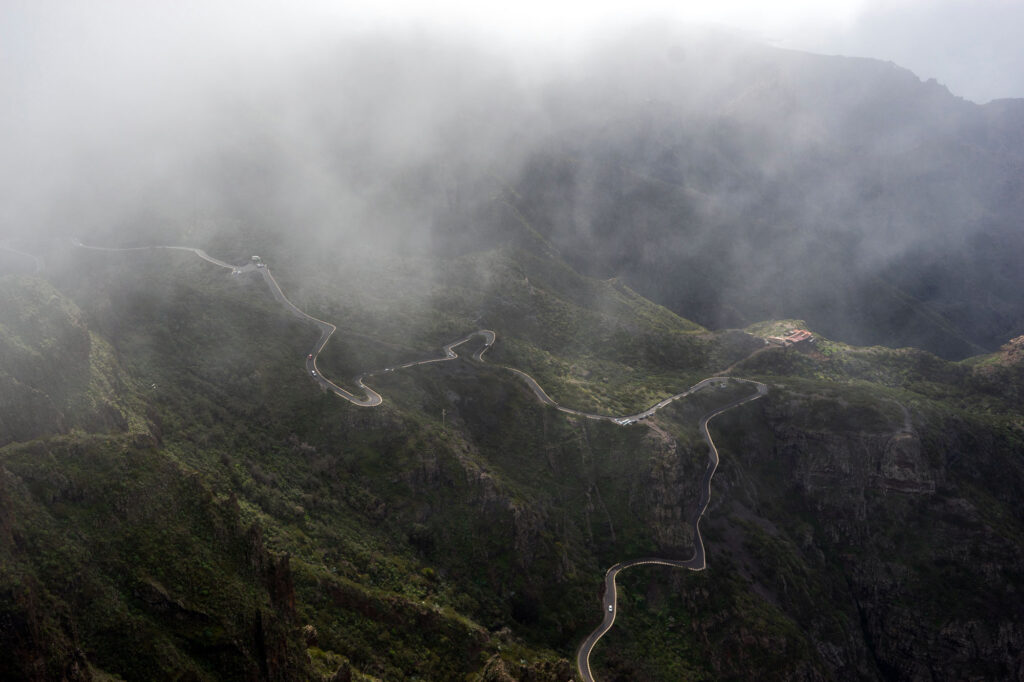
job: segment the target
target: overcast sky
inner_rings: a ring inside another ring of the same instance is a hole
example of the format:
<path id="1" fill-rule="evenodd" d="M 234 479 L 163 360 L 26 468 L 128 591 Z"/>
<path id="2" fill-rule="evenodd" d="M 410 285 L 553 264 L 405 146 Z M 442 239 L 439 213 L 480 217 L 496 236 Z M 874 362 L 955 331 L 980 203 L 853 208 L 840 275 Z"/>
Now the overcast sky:
<path id="1" fill-rule="evenodd" d="M 379 0 L 367 21 L 440 23 L 459 30 L 484 32 L 526 43 L 569 43 L 584 38 L 592 31 L 653 17 L 692 23 L 717 25 L 779 46 L 824 53 L 868 57 L 891 61 L 910 69 L 924 79 L 933 78 L 948 86 L 954 93 L 980 103 L 998 98 L 1024 97 L 1024 3 L 1019 0 L 713 0 L 517 0 L 437 0 L 427 3 L 416 0 Z"/>
<path id="2" fill-rule="evenodd" d="M 1017 0 L 714 0 L 515 0 L 378 0 L 356 3 L 339 0 L 309 0 L 287 3 L 280 0 L 141 2 L 106 0 L 94 3 L 46 0 L 1 0 L 0 17 L 0 78 L 18 80 L 33 79 L 33 68 L 79 44 L 99 56 L 106 54 L 121 61 L 132 49 L 142 65 L 166 51 L 187 62 L 189 51 L 202 61 L 215 56 L 261 52 L 267 58 L 359 28 L 438 29 L 527 52 L 548 49 L 572 49 L 597 32 L 652 19 L 712 25 L 782 47 L 832 54 L 869 57 L 896 62 L 924 79 L 935 78 L 955 94 L 980 103 L 1003 97 L 1024 97 L 1024 2 Z"/>
<path id="3" fill-rule="evenodd" d="M 1024 2 L 1017 0 L 753 0 L 520 0 L 516 2 L 481 0 L 435 0 L 427 4 L 413 0 L 387 0 L 376 3 L 375 16 L 395 22 L 441 23 L 460 30 L 487 32 L 525 42 L 573 42 L 593 31 L 655 16 L 687 23 L 711 24 L 750 36 L 778 46 L 823 53 L 876 58 L 894 62 L 913 71 L 923 79 L 934 78 L 958 95 L 980 103 L 999 98 L 1024 97 Z"/>

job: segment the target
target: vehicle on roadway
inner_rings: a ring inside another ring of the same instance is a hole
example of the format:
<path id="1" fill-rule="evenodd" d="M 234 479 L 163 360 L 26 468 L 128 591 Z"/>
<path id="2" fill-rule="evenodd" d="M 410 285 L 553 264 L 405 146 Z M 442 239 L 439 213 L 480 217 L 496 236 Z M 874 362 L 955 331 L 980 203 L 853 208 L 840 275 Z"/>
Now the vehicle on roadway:
<path id="1" fill-rule="evenodd" d="M 613 607 L 612 605 L 608 605 L 608 611 L 611 612 L 613 611 Z"/>
<path id="2" fill-rule="evenodd" d="M 311 373 L 312 376 L 316 377 L 317 375 L 317 374 L 316 370 L 312 370 Z"/>
<path id="3" fill-rule="evenodd" d="M 312 359 L 312 354 L 308 354 L 307 357 L 307 359 Z"/>

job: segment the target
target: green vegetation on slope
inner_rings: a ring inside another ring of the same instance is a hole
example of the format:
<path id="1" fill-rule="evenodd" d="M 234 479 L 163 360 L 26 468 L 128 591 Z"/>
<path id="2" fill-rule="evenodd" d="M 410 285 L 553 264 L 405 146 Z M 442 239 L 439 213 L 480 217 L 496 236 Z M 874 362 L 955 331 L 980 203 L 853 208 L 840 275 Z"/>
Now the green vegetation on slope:
<path id="1" fill-rule="evenodd" d="M 480 340 L 466 344 L 464 358 L 373 378 L 386 404 L 365 410 L 317 391 L 302 367 L 317 332 L 276 306 L 257 277 L 231 276 L 185 253 L 75 254 L 52 282 L 13 278 L 4 289 L 3 377 L 49 407 L 19 432 L 20 398 L 0 404 L 8 441 L 0 445 L 0 565 L 5 675 L 76 678 L 315 679 L 351 673 L 354 679 L 566 679 L 574 647 L 599 619 L 597 593 L 606 566 L 637 555 L 689 556 L 688 525 L 707 451 L 696 427 L 699 417 L 748 389 L 741 386 L 703 391 L 660 412 L 653 424 L 623 427 L 570 417 L 538 403 L 527 387 L 500 365 L 522 367 L 564 404 L 611 414 L 636 411 L 762 349 L 732 371 L 770 382 L 769 397 L 717 418 L 711 426 L 723 458 L 704 527 L 710 569 L 705 575 L 646 568 L 623 574 L 621 621 L 594 653 L 600 679 L 683 679 L 912 676 L 947 653 L 951 674 L 1000 676 L 1012 664 L 984 645 L 971 655 L 954 641 L 987 611 L 996 615 L 983 631 L 1019 632 L 1021 448 L 1019 359 L 1014 345 L 988 358 L 952 364 L 918 351 L 851 347 L 821 338 L 808 348 L 772 349 L 759 340 L 773 325 L 717 334 L 698 328 L 614 283 L 584 279 L 548 256 L 505 248 L 446 261 L 395 266 L 378 292 L 361 271 L 311 274 L 318 286 L 288 288 L 306 275 L 285 265 L 274 271 L 296 304 L 340 326 L 320 365 L 332 377 L 438 354 L 441 345 L 479 327 L 495 328 L 500 339 L 482 364 L 468 359 Z M 886 644 L 895 632 L 918 648 L 914 654 Z M 972 579 L 975 560 L 984 568 L 984 580 Z"/>

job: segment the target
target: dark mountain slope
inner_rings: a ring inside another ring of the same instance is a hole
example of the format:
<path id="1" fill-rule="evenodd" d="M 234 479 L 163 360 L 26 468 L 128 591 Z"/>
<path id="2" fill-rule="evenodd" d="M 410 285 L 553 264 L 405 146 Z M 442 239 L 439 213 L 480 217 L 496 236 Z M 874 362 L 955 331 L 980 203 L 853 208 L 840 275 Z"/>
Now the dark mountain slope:
<path id="1" fill-rule="evenodd" d="M 85 422 L 66 434 L 57 423 L 1 448 L 0 537 L 3 547 L 4 672 L 16 678 L 191 676 L 196 679 L 319 679 L 341 671 L 358 679 L 567 679 L 572 650 L 599 618 L 597 592 L 606 566 L 632 556 L 690 554 L 686 524 L 706 455 L 696 421 L 740 388 L 698 394 L 659 413 L 653 427 L 592 423 L 547 409 L 499 363 L 530 367 L 558 399 L 613 412 L 683 388 L 763 346 L 759 338 L 800 322 L 769 324 L 712 335 L 616 284 L 584 278 L 555 259 L 509 249 L 429 262 L 406 262 L 378 273 L 377 294 L 362 272 L 276 269 L 281 282 L 311 282 L 294 290 L 296 301 L 346 325 L 323 370 L 337 372 L 431 355 L 473 313 L 501 328 L 488 365 L 462 360 L 389 374 L 374 384 L 387 400 L 379 409 L 356 408 L 318 391 L 302 372 L 302 357 L 317 335 L 274 304 L 260 279 L 230 276 L 188 254 L 68 252 L 40 311 L 56 319 L 69 318 L 114 349 L 127 404 L 146 417 L 140 428 Z M 705 574 L 640 568 L 623 576 L 620 623 L 594 653 L 599 679 L 914 679 L 927 670 L 937 679 L 1013 679 L 1021 664 L 1021 485 L 1018 342 L 997 355 L 954 364 L 922 351 L 852 347 L 819 338 L 815 347 L 763 350 L 733 371 L 769 382 L 770 396 L 713 423 L 723 460 L 706 523 L 709 569 Z M 28 306 L 39 283 L 8 288 L 10 299 Z M 34 326 L 8 324 L 9 337 L 29 338 Z"/>
<path id="2" fill-rule="evenodd" d="M 237 219 L 269 236 L 286 230 L 309 256 L 399 254 L 408 257 L 471 253 L 510 243 L 540 253 L 558 252 L 579 271 L 602 279 L 617 277 L 642 295 L 710 329 L 741 326 L 767 318 L 802 318 L 829 335 L 854 343 L 921 347 L 953 360 L 991 350 L 1024 331 L 1020 259 L 1024 208 L 1024 105 L 1015 99 L 975 105 L 890 63 L 813 55 L 649 27 L 614 37 L 584 55 L 517 66 L 479 47 L 462 49 L 424 35 L 408 46 L 393 38 L 353 42 L 284 74 L 240 77 L 237 90 L 204 100 L 213 111 L 197 116 L 195 137 L 209 142 L 200 149 L 180 150 L 180 135 L 158 140 L 188 159 L 171 183 L 162 177 L 113 216 L 106 206 L 124 207 L 121 184 L 100 178 L 86 195 L 62 202 L 70 236 L 110 242 L 126 228 L 141 242 L 165 241 L 175 231 L 203 241 L 212 226 Z"/>
<path id="3" fill-rule="evenodd" d="M 960 100 L 934 82 L 922 83 L 906 70 L 877 62 L 752 48 L 738 52 L 702 45 L 676 60 L 656 42 L 645 49 L 631 43 L 621 46 L 614 69 L 599 80 L 581 80 L 557 91 L 549 150 L 533 154 L 516 181 L 515 205 L 578 267 L 597 276 L 621 276 L 640 292 L 709 327 L 735 326 L 766 316 L 800 316 L 828 333 L 853 342 L 919 346 L 956 358 L 995 346 L 1021 330 L 1022 312 L 1012 291 L 1023 283 L 1014 264 L 1024 250 L 1020 228 L 1024 147 L 1020 146 L 1021 108 L 1017 102 L 998 102 L 982 107 Z M 579 111 L 601 112 L 581 121 Z"/>
<path id="4" fill-rule="evenodd" d="M 236 116 L 220 113 L 209 155 L 194 162 L 203 192 L 159 185 L 159 201 L 111 223 L 101 213 L 104 180 L 53 205 L 77 210 L 67 229 L 112 243 L 188 243 L 236 263 L 261 253 L 296 304 L 340 327 L 320 367 L 343 384 L 362 370 L 435 355 L 442 344 L 483 326 L 499 333 L 486 365 L 462 359 L 375 378 L 386 403 L 369 411 L 319 393 L 302 366 L 316 333 L 274 304 L 258 277 L 228 275 L 185 253 L 98 254 L 37 240 L 48 267 L 42 277 L 3 279 L 0 303 L 0 677 L 62 678 L 565 680 L 574 648 L 599 618 L 598 587 L 609 564 L 643 555 L 687 556 L 692 540 L 686 525 L 707 453 L 695 424 L 738 387 L 699 394 L 629 428 L 574 418 L 544 406 L 503 364 L 530 371 L 563 404 L 608 413 L 631 412 L 725 369 L 769 383 L 769 396 L 713 422 L 723 459 L 706 524 L 709 570 L 698 575 L 644 568 L 623 576 L 621 621 L 595 653 L 600 679 L 1018 679 L 1022 675 L 1021 346 L 1021 108 L 1017 101 L 975 106 L 892 65 L 660 36 L 621 40 L 536 82 L 517 81 L 492 63 L 366 44 L 347 57 L 383 76 L 448 73 L 447 87 L 408 99 L 389 76 L 367 84 L 328 60 L 321 71 L 255 88 Z M 761 337 L 804 325 L 824 336 L 807 348 L 769 349 Z M 294 104 L 291 137 L 275 137 L 275 102 Z M 384 110 L 408 125 L 397 138 L 383 134 Z M 926 348 L 855 347 L 823 337 Z M 954 363 L 937 356 L 959 357 L 1006 344 L 1002 351 Z M 468 126 L 459 104 L 467 94 L 478 104 Z M 758 319 L 803 317 L 719 332 Z"/>

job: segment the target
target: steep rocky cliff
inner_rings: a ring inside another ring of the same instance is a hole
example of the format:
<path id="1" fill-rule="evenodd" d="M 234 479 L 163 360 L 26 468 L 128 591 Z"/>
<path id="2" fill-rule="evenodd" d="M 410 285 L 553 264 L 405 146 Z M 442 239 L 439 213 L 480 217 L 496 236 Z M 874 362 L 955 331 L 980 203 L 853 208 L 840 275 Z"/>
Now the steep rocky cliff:
<path id="1" fill-rule="evenodd" d="M 959 418 L 930 406 L 915 411 L 883 398 L 858 408 L 875 410 L 875 419 L 857 418 L 857 428 L 845 428 L 846 418 L 815 424 L 807 415 L 857 409 L 840 391 L 820 388 L 812 394 L 779 386 L 756 417 L 723 419 L 718 429 L 735 429 L 749 434 L 728 439 L 735 449 L 722 465 L 720 507 L 714 512 L 712 526 L 726 538 L 725 549 L 746 556 L 749 588 L 777 605 L 811 638 L 823 659 L 822 671 L 843 679 L 853 674 L 895 679 L 1019 679 L 1024 671 L 1020 645 L 1024 642 L 1024 551 L 1019 541 L 1023 525 L 1016 492 L 1024 476 L 1019 434 L 994 424 Z M 844 623 L 837 632 L 830 623 Z"/>

